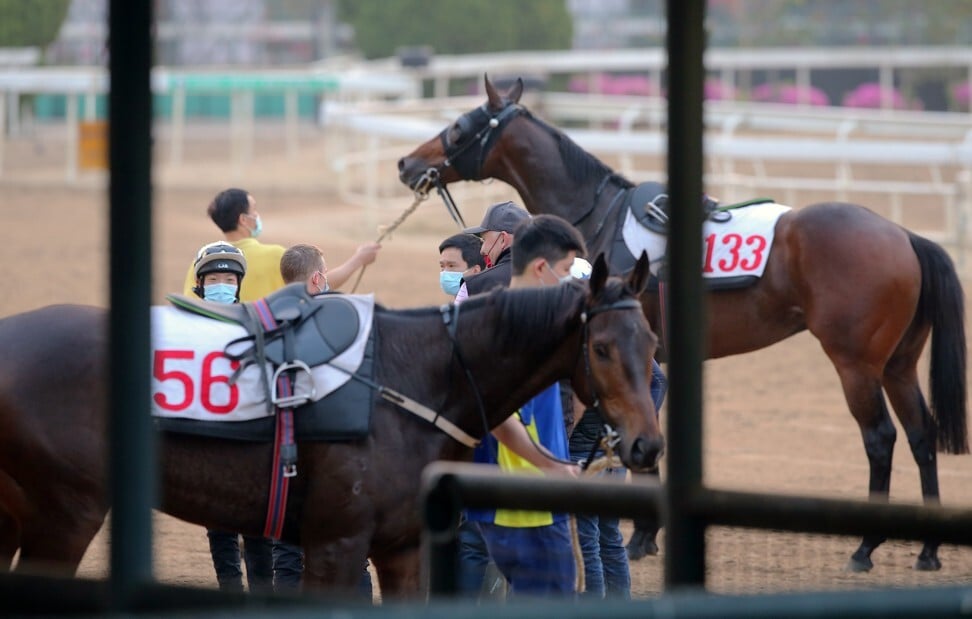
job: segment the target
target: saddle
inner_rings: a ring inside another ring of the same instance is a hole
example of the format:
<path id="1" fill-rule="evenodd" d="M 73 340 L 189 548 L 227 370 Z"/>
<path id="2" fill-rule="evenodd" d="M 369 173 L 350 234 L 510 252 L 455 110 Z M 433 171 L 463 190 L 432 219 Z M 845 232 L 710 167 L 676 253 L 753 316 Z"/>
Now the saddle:
<path id="1" fill-rule="evenodd" d="M 294 283 L 274 292 L 263 300 L 278 325 L 275 329 L 262 333 L 262 352 L 256 344 L 262 330 L 259 320 L 255 319 L 255 304 L 218 304 L 180 295 L 170 295 L 168 300 L 182 309 L 211 318 L 239 324 L 247 330 L 248 335 L 227 345 L 227 355 L 243 364 L 262 361 L 260 355 L 275 366 L 298 360 L 311 367 L 326 363 L 347 349 L 355 340 L 360 328 L 358 315 L 353 305 L 339 295 L 328 295 L 313 297 L 307 293 L 304 284 Z"/>
<path id="2" fill-rule="evenodd" d="M 659 234 L 668 234 L 668 223 L 671 207 L 665 186 L 660 183 L 650 181 L 639 184 L 628 192 L 627 201 L 627 206 L 640 224 L 646 228 Z M 703 218 L 721 222 L 728 221 L 732 215 L 725 209 L 720 209 L 718 201 L 704 195 L 702 202 Z"/>

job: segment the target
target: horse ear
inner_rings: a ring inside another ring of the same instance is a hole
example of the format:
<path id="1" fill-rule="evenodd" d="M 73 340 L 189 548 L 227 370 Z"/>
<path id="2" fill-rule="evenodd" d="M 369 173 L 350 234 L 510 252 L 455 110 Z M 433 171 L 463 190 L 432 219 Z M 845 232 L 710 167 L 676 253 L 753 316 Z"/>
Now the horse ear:
<path id="1" fill-rule="evenodd" d="M 485 72 L 484 74 L 484 82 L 490 108 L 497 109 L 501 108 L 503 104 L 501 96 L 497 92 L 494 86 Z"/>
<path id="2" fill-rule="evenodd" d="M 607 264 L 603 253 L 599 253 L 594 262 L 590 279 L 590 285 L 591 295 L 594 296 L 602 290 L 609 275 Z"/>
<path id="3" fill-rule="evenodd" d="M 518 77 L 513 85 L 510 89 L 506 96 L 509 101 L 513 103 L 518 103 L 522 95 L 524 84 L 522 78 Z"/>
<path id="4" fill-rule="evenodd" d="M 643 250 L 633 269 L 628 278 L 628 285 L 636 295 L 640 295 L 646 287 L 650 277 L 650 260 L 646 251 Z"/>

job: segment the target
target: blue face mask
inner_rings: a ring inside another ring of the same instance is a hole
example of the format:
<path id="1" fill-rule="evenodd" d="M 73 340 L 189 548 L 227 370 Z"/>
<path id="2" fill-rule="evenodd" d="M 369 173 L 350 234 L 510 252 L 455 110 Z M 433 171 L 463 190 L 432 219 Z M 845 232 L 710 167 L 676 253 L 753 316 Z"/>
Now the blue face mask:
<path id="1" fill-rule="evenodd" d="M 459 291 L 463 274 L 463 272 L 451 271 L 440 271 L 440 287 L 447 295 L 455 296 Z"/>
<path id="2" fill-rule="evenodd" d="M 231 284 L 219 283 L 204 286 L 204 299 L 208 301 L 223 303 L 236 303 L 237 286 Z"/>
<path id="3" fill-rule="evenodd" d="M 259 237 L 262 231 L 262 218 L 257 214 L 254 218 L 255 222 L 254 227 L 251 231 L 251 237 L 255 238 Z"/>

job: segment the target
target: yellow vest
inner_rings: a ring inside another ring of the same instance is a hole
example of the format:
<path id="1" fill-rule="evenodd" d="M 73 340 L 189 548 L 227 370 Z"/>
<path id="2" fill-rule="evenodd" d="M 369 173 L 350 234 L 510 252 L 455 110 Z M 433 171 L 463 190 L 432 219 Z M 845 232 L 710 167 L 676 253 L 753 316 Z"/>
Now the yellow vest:
<path id="1" fill-rule="evenodd" d="M 497 509 L 495 513 L 494 524 L 502 526 L 520 528 L 544 526 L 553 524 L 553 516 L 551 512 Z M 501 470 L 517 474 L 543 476 L 542 471 L 526 460 L 520 457 L 500 443 L 498 443 L 497 461 Z M 528 433 L 535 442 L 539 442 L 535 418 L 526 427 Z M 520 419 L 520 412 L 515 415 Z"/>

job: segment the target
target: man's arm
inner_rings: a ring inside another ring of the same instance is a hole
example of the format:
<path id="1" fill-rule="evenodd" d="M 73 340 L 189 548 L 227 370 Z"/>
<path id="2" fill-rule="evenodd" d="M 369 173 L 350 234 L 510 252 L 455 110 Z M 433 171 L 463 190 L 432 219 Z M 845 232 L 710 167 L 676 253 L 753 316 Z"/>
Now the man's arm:
<path id="1" fill-rule="evenodd" d="M 517 455 L 526 460 L 547 474 L 556 474 L 577 477 L 579 470 L 577 466 L 562 463 L 543 445 L 533 442 L 525 427 L 517 415 L 512 415 L 491 431 L 494 437 Z"/>
<path id="2" fill-rule="evenodd" d="M 358 247 L 353 256 L 339 266 L 332 269 L 328 269 L 327 274 L 328 283 L 331 289 L 338 289 L 360 268 L 369 265 L 374 262 L 381 247 L 379 243 L 368 243 Z"/>

